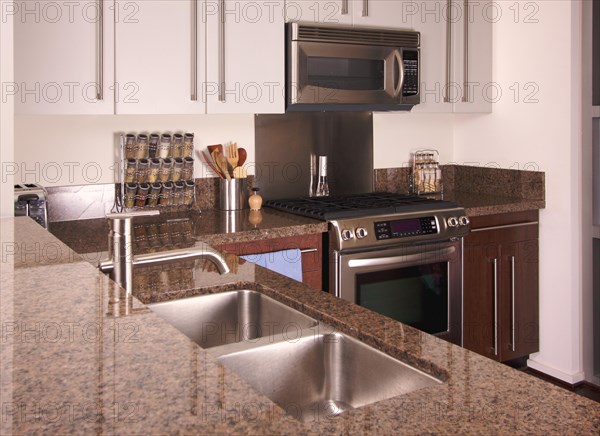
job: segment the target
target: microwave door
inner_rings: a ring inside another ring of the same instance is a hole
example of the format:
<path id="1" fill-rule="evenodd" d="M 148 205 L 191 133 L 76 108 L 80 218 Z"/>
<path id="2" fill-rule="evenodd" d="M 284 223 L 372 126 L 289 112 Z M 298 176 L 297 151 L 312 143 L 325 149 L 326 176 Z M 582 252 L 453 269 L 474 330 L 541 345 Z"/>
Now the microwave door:
<path id="1" fill-rule="evenodd" d="M 402 101 L 403 68 L 400 50 L 392 47 L 306 42 L 295 42 L 296 47 L 292 54 L 292 62 L 290 74 L 292 90 L 291 103 L 320 104 L 397 104 Z"/>

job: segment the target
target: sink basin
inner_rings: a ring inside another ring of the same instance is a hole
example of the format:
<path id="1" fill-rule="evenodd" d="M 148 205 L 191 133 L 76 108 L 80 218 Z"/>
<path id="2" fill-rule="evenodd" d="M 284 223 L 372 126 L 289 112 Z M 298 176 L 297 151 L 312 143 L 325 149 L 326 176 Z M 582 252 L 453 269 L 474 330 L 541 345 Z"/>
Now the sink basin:
<path id="1" fill-rule="evenodd" d="M 340 333 L 327 333 L 302 338 L 295 342 L 281 342 L 223 355 L 219 357 L 220 362 L 234 371 L 258 391 L 278 404 L 290 415 L 302 421 L 310 421 L 326 419 L 351 409 L 441 383 L 436 378 L 395 359 L 359 341 Z"/>
<path id="2" fill-rule="evenodd" d="M 239 290 L 175 300 L 147 305 L 155 313 L 204 348 L 208 348 L 245 341 L 256 342 L 260 338 L 265 338 L 266 343 L 297 338 L 301 330 L 316 326 L 317 321 L 277 301 L 258 292 L 249 290 Z"/>

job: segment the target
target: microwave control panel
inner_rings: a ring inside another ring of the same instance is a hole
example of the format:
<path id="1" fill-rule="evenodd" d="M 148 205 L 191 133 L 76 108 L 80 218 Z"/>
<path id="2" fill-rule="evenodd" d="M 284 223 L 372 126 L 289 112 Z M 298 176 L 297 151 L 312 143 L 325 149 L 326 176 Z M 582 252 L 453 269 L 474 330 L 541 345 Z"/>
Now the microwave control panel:
<path id="1" fill-rule="evenodd" d="M 403 58 L 404 74 L 404 82 L 402 88 L 402 92 L 403 96 L 411 96 L 419 94 L 419 54 L 418 50 L 404 49 L 402 54 Z"/>
<path id="2" fill-rule="evenodd" d="M 435 217 L 431 216 L 429 217 L 425 217 L 405 219 L 377 222 L 374 223 L 376 239 L 381 240 L 400 238 L 422 235 L 437 234 L 438 230 L 437 222 Z"/>

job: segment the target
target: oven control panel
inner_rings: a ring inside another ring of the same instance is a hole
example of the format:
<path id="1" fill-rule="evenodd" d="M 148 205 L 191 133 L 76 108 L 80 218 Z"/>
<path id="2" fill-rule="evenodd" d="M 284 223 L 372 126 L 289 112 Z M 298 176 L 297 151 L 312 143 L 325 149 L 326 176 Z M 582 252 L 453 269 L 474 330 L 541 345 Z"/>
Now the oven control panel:
<path id="1" fill-rule="evenodd" d="M 423 235 L 438 234 L 438 227 L 436 219 L 433 215 L 428 217 L 422 217 L 376 222 L 374 223 L 375 235 L 377 240 L 383 240 Z"/>

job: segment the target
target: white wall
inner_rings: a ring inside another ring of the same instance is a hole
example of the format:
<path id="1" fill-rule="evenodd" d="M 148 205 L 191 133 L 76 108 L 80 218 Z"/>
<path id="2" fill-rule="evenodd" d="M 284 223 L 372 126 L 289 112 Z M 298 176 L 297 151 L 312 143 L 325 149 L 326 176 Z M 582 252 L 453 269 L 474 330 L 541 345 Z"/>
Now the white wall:
<path id="1" fill-rule="evenodd" d="M 443 164 L 453 161 L 453 115 L 449 114 L 392 113 L 375 113 L 373 117 L 374 165 L 375 169 L 408 166 L 411 152 L 421 149 L 437 149 L 440 153 L 440 160 Z"/>
<path id="2" fill-rule="evenodd" d="M 504 13 L 502 19 L 494 25 L 494 81 L 501 86 L 503 93 L 492 114 L 484 117 L 457 117 L 454 140 L 455 160 L 462 161 L 494 162 L 505 168 L 521 168 L 532 163 L 546 173 L 546 207 L 540 214 L 540 352 L 532 357 L 531 366 L 569 382 L 579 381 L 583 378 L 581 355 L 581 228 L 580 111 L 581 91 L 579 85 L 581 74 L 581 61 L 578 57 L 578 39 L 573 37 L 580 31 L 573 28 L 571 18 L 576 19 L 578 3 L 562 0 L 532 2 L 538 9 L 534 16 L 537 22 L 526 23 L 523 15 L 516 22 L 508 3 L 500 3 Z M 527 103 L 527 94 L 538 101 Z M 518 97 L 510 87 L 521 90 Z"/>
<path id="3" fill-rule="evenodd" d="M 14 216 L 13 177 L 5 172 L 5 167 L 13 162 L 13 125 L 14 109 L 12 97 L 5 97 L 3 91 L 0 101 L 0 159 L 2 170 L 0 171 L 2 178 L 0 186 L 0 217 Z M 0 29 L 0 84 L 5 84 L 13 82 L 13 17 L 10 15 L 3 17 Z M 4 0 L 0 3 L 0 7 L 7 6 Z"/>
<path id="4" fill-rule="evenodd" d="M 195 150 L 206 150 L 207 145 L 232 141 L 248 150 L 248 162 L 254 162 L 254 115 L 210 115 L 94 116 L 87 115 L 71 116 L 15 115 L 15 182 L 40 183 L 44 186 L 58 186 L 97 183 L 111 183 L 115 181 L 113 170 L 119 159 L 118 133 L 167 132 L 195 132 Z M 196 154 L 195 177 L 212 177 L 212 173 L 204 171 L 204 166 L 200 164 Z"/>

